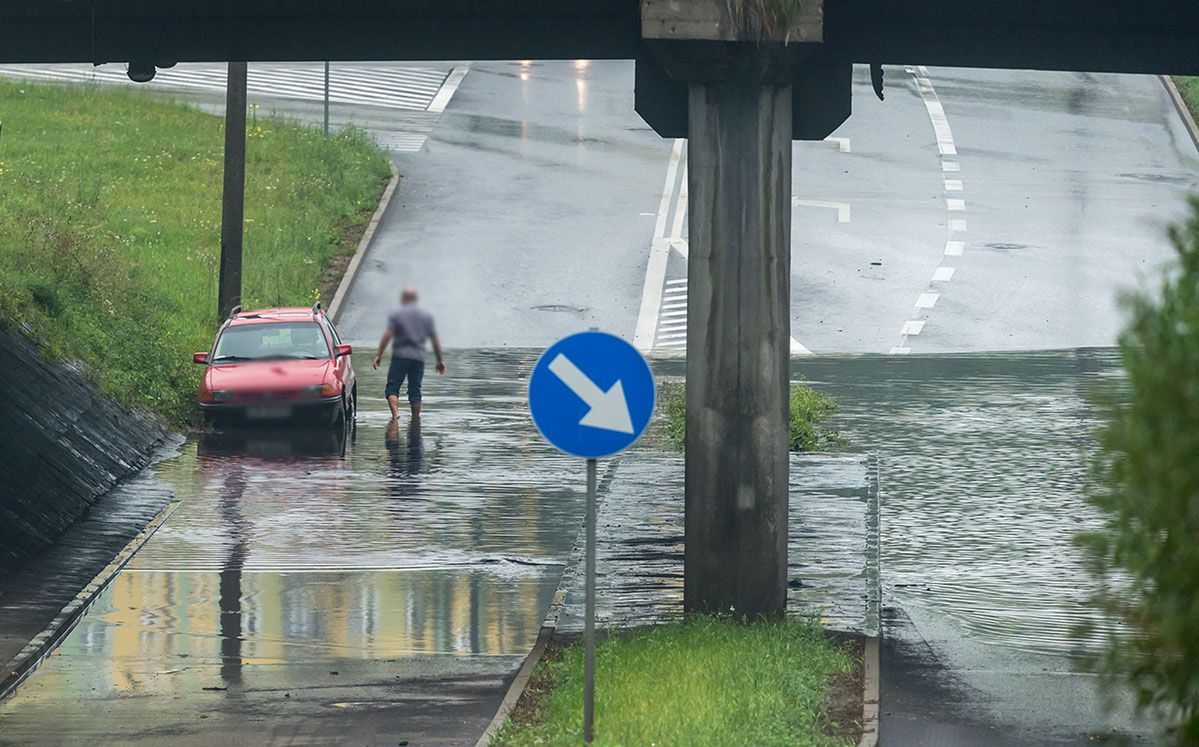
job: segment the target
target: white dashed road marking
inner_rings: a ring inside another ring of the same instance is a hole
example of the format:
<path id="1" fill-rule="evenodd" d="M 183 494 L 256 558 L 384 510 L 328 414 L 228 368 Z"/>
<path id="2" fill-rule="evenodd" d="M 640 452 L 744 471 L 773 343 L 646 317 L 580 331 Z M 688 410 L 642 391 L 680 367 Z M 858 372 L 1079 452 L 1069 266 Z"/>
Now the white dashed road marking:
<path id="1" fill-rule="evenodd" d="M 926 290 L 918 294 L 913 309 L 920 318 L 907 320 L 901 328 L 899 343 L 890 349 L 890 354 L 901 355 L 911 353 L 911 338 L 920 335 L 924 330 L 928 317 L 940 298 L 941 291 L 933 288 L 936 283 L 940 289 L 954 277 L 956 267 L 949 263 L 963 255 L 965 244 L 963 236 L 967 230 L 967 221 L 963 216 L 967 210 L 967 202 L 960 194 L 965 190 L 961 178 L 945 176 L 944 187 L 947 216 L 948 235 L 940 265 L 935 268 Z M 907 67 L 907 72 L 913 76 L 926 109 L 935 134 L 942 170 L 946 174 L 959 174 L 962 168 L 957 158 L 958 152 L 944 107 L 935 90 L 926 67 Z"/>

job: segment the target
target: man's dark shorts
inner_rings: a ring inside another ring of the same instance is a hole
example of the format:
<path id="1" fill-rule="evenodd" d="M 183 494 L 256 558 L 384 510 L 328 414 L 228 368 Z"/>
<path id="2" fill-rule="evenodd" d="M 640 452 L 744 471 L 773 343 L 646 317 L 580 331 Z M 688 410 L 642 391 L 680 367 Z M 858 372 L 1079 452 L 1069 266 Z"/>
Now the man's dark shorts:
<path id="1" fill-rule="evenodd" d="M 421 387 L 423 379 L 425 362 L 396 357 L 392 357 L 388 371 L 386 389 L 386 397 L 398 396 L 402 385 L 407 377 L 408 383 L 408 400 L 410 404 L 420 404 L 422 397 Z"/>

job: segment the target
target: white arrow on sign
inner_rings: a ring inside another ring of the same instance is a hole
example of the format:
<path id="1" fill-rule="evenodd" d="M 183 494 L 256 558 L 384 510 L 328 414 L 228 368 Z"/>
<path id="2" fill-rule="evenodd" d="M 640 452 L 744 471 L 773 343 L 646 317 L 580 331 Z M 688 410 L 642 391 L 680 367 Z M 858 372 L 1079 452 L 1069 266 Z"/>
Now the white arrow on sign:
<path id="1" fill-rule="evenodd" d="M 580 420 L 580 424 L 600 429 L 630 434 L 635 433 L 621 381 L 617 380 L 606 393 L 564 355 L 560 353 L 552 360 L 548 367 L 560 380 L 590 408 L 584 417 Z"/>

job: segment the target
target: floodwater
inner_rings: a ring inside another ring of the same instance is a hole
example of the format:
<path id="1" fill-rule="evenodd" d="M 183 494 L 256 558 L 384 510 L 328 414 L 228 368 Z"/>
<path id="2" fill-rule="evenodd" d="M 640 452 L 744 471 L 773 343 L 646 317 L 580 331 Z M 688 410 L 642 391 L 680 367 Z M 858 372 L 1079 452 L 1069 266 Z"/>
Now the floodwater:
<path id="1" fill-rule="evenodd" d="M 179 498 L 168 520 L 109 586 L 59 649 L 0 709 L 0 741 L 70 743 L 123 741 L 323 741 L 445 743 L 472 741 L 491 717 L 508 681 L 533 643 L 577 540 L 583 509 L 584 464 L 543 444 L 527 415 L 524 389 L 536 351 L 451 351 L 449 377 L 427 376 L 425 423 L 392 429 L 380 394 L 384 377 L 356 356 L 361 386 L 357 429 L 351 434 L 252 431 L 195 439 L 154 470 Z M 1097 418 L 1094 389 L 1118 380 L 1118 362 L 1110 351 L 1081 351 L 983 356 L 821 358 L 798 361 L 795 370 L 842 403 L 837 423 L 852 445 L 844 452 L 793 459 L 793 604 L 855 630 L 877 626 L 877 574 L 881 573 L 884 603 L 943 633 L 943 642 L 968 641 L 979 666 L 1010 653 L 1063 656 L 1079 648 L 1068 629 L 1089 614 L 1084 602 L 1092 586 L 1070 538 L 1097 519 L 1081 498 Z M 677 605 L 681 458 L 646 443 L 606 467 L 600 535 Z M 608 567 L 600 589 L 614 590 L 608 620 L 654 618 L 653 600 Z M 658 363 L 659 373 L 680 374 L 680 361 Z M 882 546 L 873 570 L 868 555 Z"/>
<path id="2" fill-rule="evenodd" d="M 522 387 L 532 362 L 530 354 L 482 353 L 452 355 L 450 377 L 427 376 L 424 425 L 388 428 L 382 372 L 370 371 L 368 356 L 356 357 L 360 380 L 358 427 L 352 435 L 258 430 L 200 437 L 154 468 L 159 479 L 173 485 L 179 502 L 167 521 L 109 586 L 61 647 L 0 709 L 0 741 L 96 742 L 177 739 L 211 742 L 251 732 L 266 740 L 409 739 L 415 744 L 471 742 L 491 718 L 507 680 L 531 648 L 576 535 L 582 509 L 583 465 L 543 445 L 527 418 Z"/>

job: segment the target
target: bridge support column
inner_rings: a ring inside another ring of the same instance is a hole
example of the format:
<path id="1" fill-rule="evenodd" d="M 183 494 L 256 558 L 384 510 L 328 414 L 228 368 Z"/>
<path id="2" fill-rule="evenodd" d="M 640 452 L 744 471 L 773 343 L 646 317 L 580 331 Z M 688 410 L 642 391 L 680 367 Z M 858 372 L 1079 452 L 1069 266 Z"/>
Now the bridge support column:
<path id="1" fill-rule="evenodd" d="M 689 97 L 688 192 L 689 233 L 686 435 L 685 608 L 693 612 L 734 612 L 752 617 L 781 615 L 786 607 L 789 455 L 788 411 L 792 117 L 792 86 L 739 76 L 713 83 L 691 83 Z"/>

